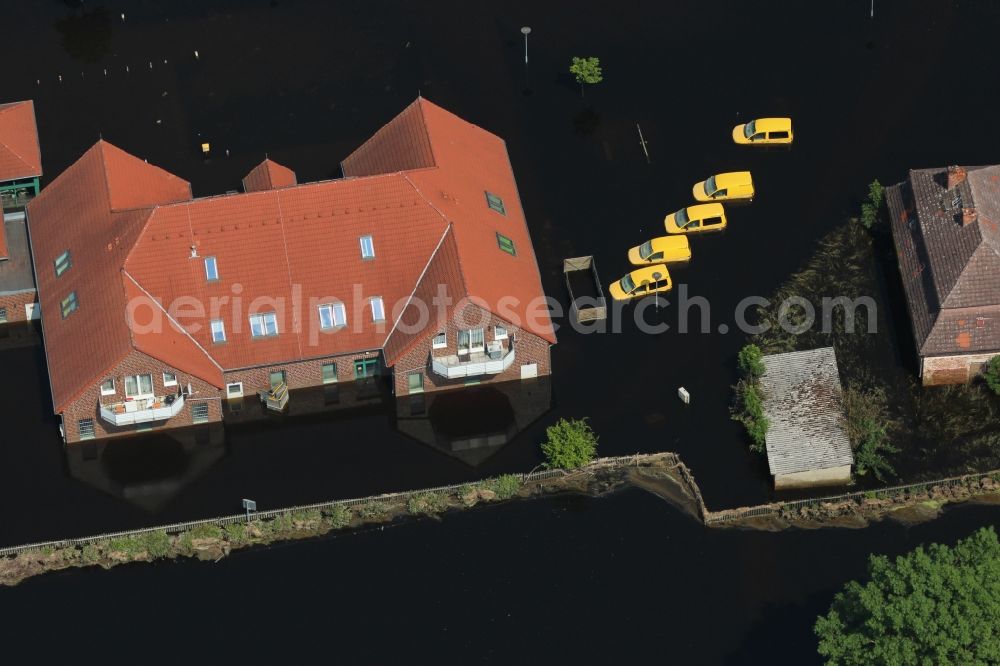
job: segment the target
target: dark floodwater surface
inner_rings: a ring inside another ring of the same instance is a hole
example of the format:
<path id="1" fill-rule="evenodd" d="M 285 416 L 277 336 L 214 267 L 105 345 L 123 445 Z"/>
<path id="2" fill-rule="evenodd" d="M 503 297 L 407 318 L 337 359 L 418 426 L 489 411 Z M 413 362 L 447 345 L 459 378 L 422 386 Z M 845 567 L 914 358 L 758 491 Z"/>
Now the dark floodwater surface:
<path id="1" fill-rule="evenodd" d="M 751 169 L 759 192 L 752 205 L 732 209 L 726 233 L 692 240 L 693 261 L 674 275 L 679 286 L 711 302 L 711 333 L 679 334 L 676 302 L 645 315 L 672 327 L 658 336 L 640 334 L 628 308 L 619 335 L 591 335 L 560 329 L 551 382 L 477 396 L 464 404 L 395 405 L 375 395 L 313 395 L 318 413 L 275 420 L 244 412 L 225 428 L 63 451 L 50 410 L 42 352 L 31 336 L 0 340 L 0 363 L 7 379 L 0 391 L 0 544 L 232 512 L 241 497 L 254 497 L 262 508 L 463 480 L 534 467 L 544 428 L 560 416 L 589 417 L 606 455 L 674 449 L 689 463 L 713 508 L 761 501 L 769 494 L 765 464 L 751 455 L 727 411 L 737 350 L 746 340 L 733 326 L 734 307 L 744 296 L 769 294 L 810 255 L 818 239 L 856 212 L 868 181 L 896 182 L 913 166 L 996 163 L 1000 143 L 993 52 L 1000 5 L 990 2 L 879 1 L 869 19 L 869 3 L 603 3 L 333 2 L 285 0 L 81 3 L 7 2 L 5 41 L 4 99 L 34 98 L 48 183 L 100 136 L 192 182 L 197 196 L 230 191 L 265 152 L 307 181 L 337 176 L 339 161 L 420 93 L 506 139 L 548 294 L 565 299 L 562 258 L 594 254 L 605 285 L 626 270 L 625 250 L 660 231 L 663 215 L 689 203 L 691 184 L 714 172 Z M 51 623 L 34 621 L 59 611 L 65 647 L 106 639 L 88 618 L 101 618 L 118 642 L 170 627 L 230 646 L 252 645 L 275 652 L 309 646 L 378 657 L 434 653 L 520 659 L 687 655 L 689 662 L 740 661 L 741 649 L 778 660 L 784 652 L 809 653 L 808 622 L 839 582 L 860 572 L 868 550 L 900 550 L 925 534 L 953 538 L 995 516 L 989 509 L 970 510 L 911 532 L 888 526 L 861 532 L 746 534 L 703 531 L 643 494 L 629 494 L 609 501 L 532 504 L 241 555 L 217 567 L 193 564 L 47 577 L 6 593 L 26 636 Z M 731 145 L 731 127 L 760 115 L 792 115 L 797 143 L 791 150 L 753 152 Z M 566 72 L 571 56 L 600 56 L 606 80 L 582 96 Z M 523 62 L 522 25 L 531 25 L 528 67 Z M 681 384 L 693 395 L 687 408 L 674 397 Z M 200 159 L 200 142 L 212 142 L 213 160 Z M 648 142 L 650 164 L 643 156 L 635 124 Z"/>

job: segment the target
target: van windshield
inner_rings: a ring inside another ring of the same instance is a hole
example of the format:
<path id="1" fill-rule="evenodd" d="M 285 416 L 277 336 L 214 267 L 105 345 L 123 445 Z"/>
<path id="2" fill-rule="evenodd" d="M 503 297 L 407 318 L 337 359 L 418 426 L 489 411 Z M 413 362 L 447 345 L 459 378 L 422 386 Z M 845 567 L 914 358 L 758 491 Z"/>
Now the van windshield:
<path id="1" fill-rule="evenodd" d="M 652 241 L 647 241 L 640 246 L 639 250 L 639 254 L 642 259 L 647 259 L 653 254 Z"/>
<path id="2" fill-rule="evenodd" d="M 746 138 L 750 138 L 754 134 L 756 133 L 755 125 L 755 121 L 750 121 L 749 123 L 745 124 L 744 129 L 744 133 Z"/>
<path id="3" fill-rule="evenodd" d="M 678 227 L 681 228 L 685 227 L 690 221 L 686 212 L 687 208 L 682 208 L 676 212 L 675 217 L 675 221 Z"/>
<path id="4" fill-rule="evenodd" d="M 711 176 L 710 178 L 705 181 L 705 190 L 706 194 L 710 195 L 716 192 L 718 189 L 715 176 Z"/>
<path id="5" fill-rule="evenodd" d="M 635 284 L 630 275 L 627 275 L 620 280 L 620 285 L 625 293 L 631 293 L 635 288 Z"/>

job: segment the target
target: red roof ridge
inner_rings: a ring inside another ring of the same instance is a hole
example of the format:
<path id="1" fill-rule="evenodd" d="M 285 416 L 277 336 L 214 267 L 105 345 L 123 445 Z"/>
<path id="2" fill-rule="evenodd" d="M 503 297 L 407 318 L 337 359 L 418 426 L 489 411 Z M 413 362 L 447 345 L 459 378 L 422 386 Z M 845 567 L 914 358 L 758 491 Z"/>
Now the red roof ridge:
<path id="1" fill-rule="evenodd" d="M 452 225 L 452 221 L 432 202 L 416 184 L 411 181 L 406 172 L 400 172 L 400 174 L 414 189 L 418 194 L 432 209 L 436 211 L 449 226 L 449 229 Z M 458 260 L 458 264 L 459 272 L 461 276 L 462 282 L 468 292 L 468 282 L 462 264 L 461 252 L 459 253 Z M 437 167 L 432 167 L 436 169 Z"/>
<path id="2" fill-rule="evenodd" d="M 400 308 L 399 313 L 391 328 L 382 343 L 381 347 L 385 349 L 391 336 L 395 331 L 407 308 L 414 297 L 427 271 L 441 246 L 448 235 L 452 231 L 452 227 L 451 223 L 447 223 L 445 229 L 420 274 L 415 281 L 414 286 L 404 306 Z M 415 335 L 415 340 L 405 347 L 401 354 L 396 354 L 397 358 L 401 355 L 406 353 L 411 346 L 423 338 Z"/>
<path id="3" fill-rule="evenodd" d="M 33 100 L 24 100 L 0 104 L 0 116 L 11 111 L 20 109 L 26 105 L 30 107 L 30 113 L 32 124 L 34 144 L 38 145 L 37 119 L 35 118 Z M 7 151 L 7 153 L 21 163 L 29 171 L 24 175 L 36 176 L 40 176 L 42 172 L 41 164 L 34 164 L 28 161 L 28 159 L 17 150 L 12 147 L 5 141 L 0 141 L 0 146 Z"/>
<path id="4" fill-rule="evenodd" d="M 148 297 L 176 328 L 196 346 L 215 367 L 219 369 L 220 373 L 224 372 L 223 368 L 205 348 L 164 308 L 159 300 L 155 298 L 126 270 L 122 268 L 122 275 L 130 280 L 142 293 Z M 133 348 L 138 349 L 133 332 L 132 327 L 129 325 L 129 334 Z M 171 361 L 156 356 L 148 351 L 143 351 L 147 354 L 156 358 L 162 362 L 174 365 Z M 213 379 L 207 377 L 198 377 L 214 385 Z"/>

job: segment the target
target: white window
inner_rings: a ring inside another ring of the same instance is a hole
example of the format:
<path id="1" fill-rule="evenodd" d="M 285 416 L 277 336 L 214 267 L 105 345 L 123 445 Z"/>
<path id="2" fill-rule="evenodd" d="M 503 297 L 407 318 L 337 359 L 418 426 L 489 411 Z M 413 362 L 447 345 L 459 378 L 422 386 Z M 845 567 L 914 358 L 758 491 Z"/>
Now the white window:
<path id="1" fill-rule="evenodd" d="M 499 340 L 508 339 L 508 334 L 507 329 L 505 325 L 499 325 L 499 324 L 494 327 L 494 339 Z"/>
<path id="2" fill-rule="evenodd" d="M 217 281 L 219 277 L 216 258 L 213 256 L 204 258 L 206 277 L 208 281 Z"/>
<path id="3" fill-rule="evenodd" d="M 369 259 L 374 259 L 375 255 L 372 235 L 365 235 L 360 238 L 361 253 L 362 259 L 368 260 Z"/>
<path id="4" fill-rule="evenodd" d="M 381 296 L 371 297 L 371 305 L 372 317 L 374 322 L 380 322 L 385 320 L 385 315 L 383 302 Z"/>
<path id="5" fill-rule="evenodd" d="M 267 312 L 250 316 L 251 333 L 253 338 L 276 336 L 278 332 L 276 316 L 276 312 Z"/>
<path id="6" fill-rule="evenodd" d="M 152 374 L 142 374 L 144 375 L 125 376 L 125 395 L 132 398 L 152 396 L 153 394 Z"/>
<path id="7" fill-rule="evenodd" d="M 103 396 L 114 395 L 116 392 L 114 378 L 109 378 L 102 382 L 101 387 L 101 395 Z"/>
<path id="8" fill-rule="evenodd" d="M 242 382 L 233 383 L 227 384 L 227 398 L 239 398 L 243 397 L 243 386 Z"/>
<path id="9" fill-rule="evenodd" d="M 440 332 L 433 338 L 432 345 L 432 349 L 439 349 L 447 347 L 447 336 L 446 332 Z"/>
<path id="10" fill-rule="evenodd" d="M 211 327 L 212 341 L 215 343 L 221 343 L 226 341 L 226 336 L 224 322 L 221 320 L 211 320 Z"/>
<path id="11" fill-rule="evenodd" d="M 54 262 L 56 276 L 59 277 L 68 270 L 72 265 L 71 255 L 69 250 L 66 250 L 57 257 Z"/>
<path id="12" fill-rule="evenodd" d="M 178 382 L 175 373 L 165 372 L 163 374 L 163 384 L 165 387 L 170 386 L 176 386 Z"/>
<path id="13" fill-rule="evenodd" d="M 484 329 L 480 328 L 479 329 L 463 330 L 459 331 L 458 336 L 458 352 L 461 354 L 484 350 Z"/>
<path id="14" fill-rule="evenodd" d="M 321 329 L 329 329 L 346 326 L 346 311 L 345 306 L 341 303 L 322 304 L 318 307 L 320 320 Z"/>

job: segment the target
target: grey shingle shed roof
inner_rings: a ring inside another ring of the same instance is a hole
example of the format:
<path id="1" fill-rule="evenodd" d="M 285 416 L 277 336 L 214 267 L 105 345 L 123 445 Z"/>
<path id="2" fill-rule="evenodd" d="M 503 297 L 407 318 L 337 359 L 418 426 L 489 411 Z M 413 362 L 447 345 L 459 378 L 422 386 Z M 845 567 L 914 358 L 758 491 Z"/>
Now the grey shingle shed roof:
<path id="1" fill-rule="evenodd" d="M 765 356 L 763 360 L 766 370 L 760 381 L 765 415 L 769 422 L 766 445 L 769 468 L 773 476 L 854 464 L 853 456 L 846 428 L 842 404 L 842 392 L 835 353 L 832 346 L 810 350 Z"/>

